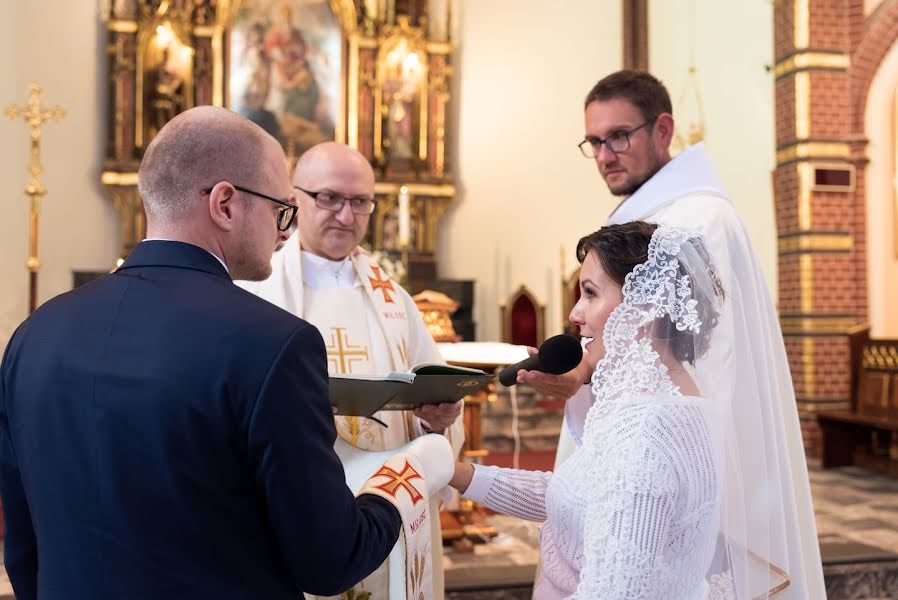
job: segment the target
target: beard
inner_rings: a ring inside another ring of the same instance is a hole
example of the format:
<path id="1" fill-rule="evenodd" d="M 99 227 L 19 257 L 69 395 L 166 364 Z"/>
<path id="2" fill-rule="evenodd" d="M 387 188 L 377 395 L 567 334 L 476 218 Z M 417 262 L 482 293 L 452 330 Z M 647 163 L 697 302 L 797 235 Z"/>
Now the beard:
<path id="1" fill-rule="evenodd" d="M 272 271 L 270 253 L 266 258 L 265 253 L 249 241 L 248 237 L 241 237 L 240 242 L 234 255 L 233 264 L 228 265 L 232 280 L 255 281 L 264 281 L 271 275 Z"/>
<path id="2" fill-rule="evenodd" d="M 628 178 L 624 183 L 616 187 L 613 187 L 609 184 L 608 188 L 612 195 L 619 197 L 629 196 L 636 192 L 654 173 L 650 175 L 639 177 Z"/>
<path id="3" fill-rule="evenodd" d="M 260 265 L 249 267 L 244 270 L 242 270 L 240 276 L 236 275 L 237 271 L 235 268 L 235 273 L 232 278 L 236 280 L 253 281 L 264 281 L 269 278 L 272 272 L 272 268 L 270 262 L 266 262 L 264 265 Z"/>
<path id="4" fill-rule="evenodd" d="M 664 164 L 653 144 L 649 150 L 652 161 L 652 166 L 644 173 L 628 177 L 624 182 L 614 187 L 606 182 L 608 188 L 612 195 L 617 196 L 629 196 L 633 194 L 646 182 L 653 177 L 662 168 Z"/>

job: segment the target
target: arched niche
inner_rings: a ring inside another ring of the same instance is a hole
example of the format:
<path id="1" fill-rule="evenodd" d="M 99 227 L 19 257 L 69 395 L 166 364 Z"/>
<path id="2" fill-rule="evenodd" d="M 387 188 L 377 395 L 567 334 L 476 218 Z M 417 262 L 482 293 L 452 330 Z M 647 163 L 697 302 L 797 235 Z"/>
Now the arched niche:
<path id="1" fill-rule="evenodd" d="M 865 184 L 866 206 L 867 284 L 871 335 L 875 338 L 898 338 L 898 314 L 895 310 L 895 300 L 898 296 L 898 153 L 895 148 L 898 144 L 898 44 L 894 44 L 886 54 L 871 82 L 865 108 L 865 135 L 868 140 Z"/>

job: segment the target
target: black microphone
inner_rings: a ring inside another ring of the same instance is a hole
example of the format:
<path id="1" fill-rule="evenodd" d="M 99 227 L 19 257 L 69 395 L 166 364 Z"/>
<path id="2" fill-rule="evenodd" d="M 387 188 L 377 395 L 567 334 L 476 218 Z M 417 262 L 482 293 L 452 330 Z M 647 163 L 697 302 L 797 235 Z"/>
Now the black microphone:
<path id="1" fill-rule="evenodd" d="M 518 371 L 522 369 L 527 370 L 534 370 L 556 375 L 567 373 L 576 367 L 582 360 L 583 351 L 578 339 L 570 335 L 560 334 L 547 339 L 540 347 L 537 354 L 533 355 L 522 361 L 504 368 L 499 375 L 499 382 L 505 386 L 515 385 Z"/>

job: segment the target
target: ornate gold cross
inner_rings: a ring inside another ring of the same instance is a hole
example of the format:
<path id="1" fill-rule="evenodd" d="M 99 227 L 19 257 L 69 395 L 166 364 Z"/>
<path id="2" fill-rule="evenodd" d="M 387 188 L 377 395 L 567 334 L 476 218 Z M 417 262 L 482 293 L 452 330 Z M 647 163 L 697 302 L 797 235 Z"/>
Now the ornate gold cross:
<path id="1" fill-rule="evenodd" d="M 23 106 L 10 105 L 6 107 L 5 113 L 9 119 L 21 118 L 30 126 L 31 150 L 30 159 L 26 169 L 29 175 L 29 181 L 23 192 L 30 198 L 29 235 L 29 256 L 26 262 L 30 280 L 29 293 L 29 314 L 35 310 L 37 299 L 37 274 L 40 267 L 40 261 L 38 252 L 40 205 L 41 200 L 47 193 L 40 180 L 42 169 L 40 158 L 41 125 L 46 121 L 61 121 L 65 116 L 65 111 L 57 106 L 50 108 L 44 107 L 41 102 L 43 91 L 39 84 L 33 82 L 29 88 L 27 104 Z"/>
<path id="2" fill-rule="evenodd" d="M 340 327 L 332 327 L 331 343 L 326 346 L 326 351 L 329 362 L 333 362 L 335 374 L 344 374 L 352 372 L 352 362 L 358 360 L 368 360 L 368 350 L 363 346 L 350 344 L 346 332 L 346 328 Z"/>

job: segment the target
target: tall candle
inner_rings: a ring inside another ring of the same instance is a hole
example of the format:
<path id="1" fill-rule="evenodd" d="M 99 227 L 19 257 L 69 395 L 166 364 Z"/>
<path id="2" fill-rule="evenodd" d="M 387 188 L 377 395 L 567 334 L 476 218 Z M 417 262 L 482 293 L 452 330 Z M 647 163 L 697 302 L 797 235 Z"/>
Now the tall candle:
<path id="1" fill-rule="evenodd" d="M 408 247 L 410 239 L 410 227 L 409 196 L 407 186 L 402 186 L 399 191 L 398 202 L 399 238 L 399 246 L 404 249 Z"/>

